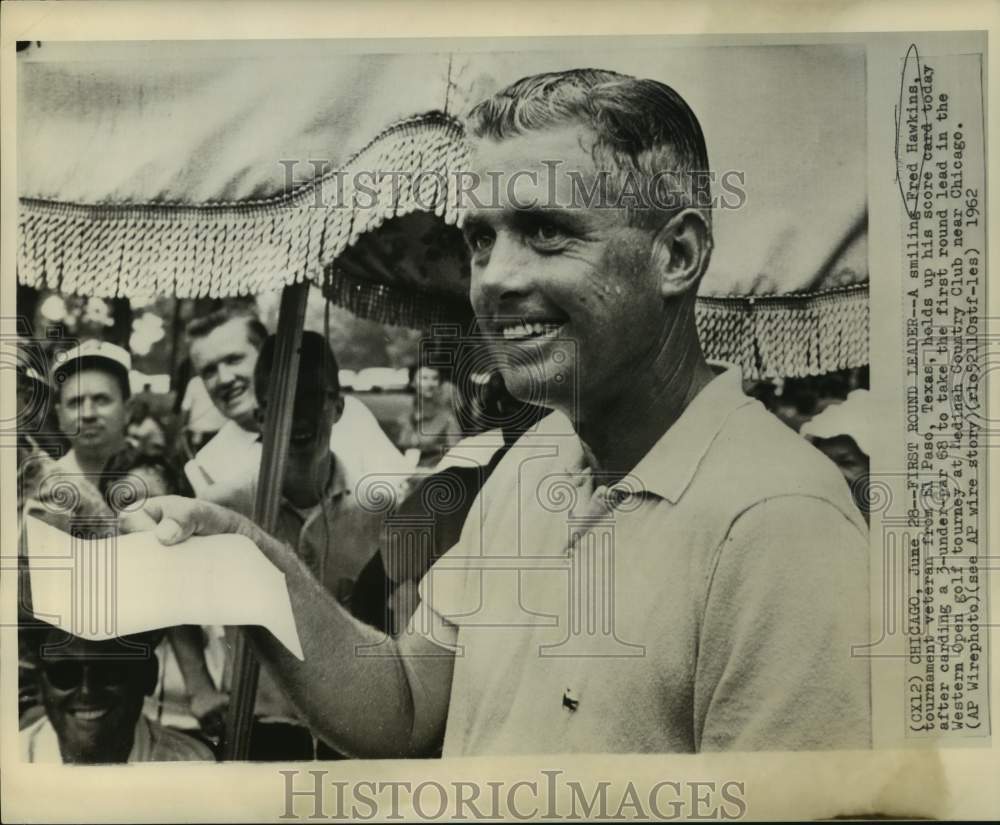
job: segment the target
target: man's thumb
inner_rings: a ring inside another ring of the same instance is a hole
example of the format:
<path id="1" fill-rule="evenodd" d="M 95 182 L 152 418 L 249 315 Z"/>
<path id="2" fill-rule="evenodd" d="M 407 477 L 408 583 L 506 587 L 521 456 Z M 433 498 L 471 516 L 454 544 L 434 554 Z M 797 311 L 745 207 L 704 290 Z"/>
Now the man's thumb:
<path id="1" fill-rule="evenodd" d="M 154 533 L 161 543 L 167 545 L 177 544 L 187 538 L 183 529 L 177 521 L 169 517 L 165 517 L 157 526 Z"/>

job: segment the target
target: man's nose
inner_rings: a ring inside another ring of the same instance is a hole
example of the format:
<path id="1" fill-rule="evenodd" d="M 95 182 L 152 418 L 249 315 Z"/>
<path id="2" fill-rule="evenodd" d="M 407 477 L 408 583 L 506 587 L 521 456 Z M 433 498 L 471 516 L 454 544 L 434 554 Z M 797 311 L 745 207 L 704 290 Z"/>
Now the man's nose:
<path id="1" fill-rule="evenodd" d="M 95 668 L 88 664 L 82 664 L 81 680 L 78 692 L 81 697 L 88 697 L 93 696 L 98 693 L 100 689 Z"/>
<path id="2" fill-rule="evenodd" d="M 530 257 L 525 247 L 503 233 L 496 238 L 488 260 L 481 266 L 472 265 L 470 295 L 474 309 L 481 314 L 503 315 L 506 311 L 516 311 L 516 300 L 530 291 L 531 268 Z"/>
<path id="3" fill-rule="evenodd" d="M 80 407 L 81 417 L 85 419 L 92 419 L 96 417 L 97 410 L 96 405 L 91 399 L 84 399 Z"/>
<path id="4" fill-rule="evenodd" d="M 233 370 L 230 366 L 221 363 L 218 367 L 218 381 L 222 384 L 229 384 L 234 380 L 235 374 Z"/>

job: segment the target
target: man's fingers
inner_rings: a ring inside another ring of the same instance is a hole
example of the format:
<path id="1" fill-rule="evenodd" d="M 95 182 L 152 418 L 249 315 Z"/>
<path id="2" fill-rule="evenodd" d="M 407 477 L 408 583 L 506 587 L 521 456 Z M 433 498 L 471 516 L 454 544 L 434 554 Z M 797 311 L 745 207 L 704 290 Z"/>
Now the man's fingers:
<path id="1" fill-rule="evenodd" d="M 163 545 L 172 545 L 185 540 L 197 531 L 198 527 L 196 501 L 176 496 L 162 496 L 148 499 L 144 504 L 137 522 L 144 518 L 148 526 L 142 529 L 153 529 L 156 537 Z"/>
<path id="2" fill-rule="evenodd" d="M 141 530 L 153 530 L 156 537 L 163 545 L 173 545 L 184 541 L 193 535 L 213 535 L 237 531 L 238 526 L 234 521 L 234 514 L 218 506 L 179 496 L 162 496 L 148 499 L 140 510 L 122 519 L 121 528 L 123 532 L 135 532 Z"/>
<path id="3" fill-rule="evenodd" d="M 153 530 L 157 524 L 156 519 L 150 514 L 143 509 L 125 513 L 120 516 L 118 524 L 120 532 L 124 534 Z"/>
<path id="4" fill-rule="evenodd" d="M 165 545 L 172 545 L 183 541 L 189 537 L 194 533 L 194 526 L 191 524 L 184 526 L 176 520 L 168 516 L 163 519 L 156 527 L 155 534 L 161 543 Z"/>

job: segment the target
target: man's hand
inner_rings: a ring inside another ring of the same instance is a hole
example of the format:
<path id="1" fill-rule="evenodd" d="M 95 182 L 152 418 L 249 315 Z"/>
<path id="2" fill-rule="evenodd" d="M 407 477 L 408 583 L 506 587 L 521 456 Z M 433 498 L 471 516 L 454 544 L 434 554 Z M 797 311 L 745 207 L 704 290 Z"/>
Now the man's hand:
<path id="1" fill-rule="evenodd" d="M 220 506 L 199 500 L 176 496 L 165 496 L 148 499 L 140 510 L 123 518 L 120 525 L 123 533 L 152 529 L 162 544 L 173 545 L 181 542 L 193 535 L 211 535 L 237 533 L 253 538 L 252 524 L 235 513 Z"/>
<path id="2" fill-rule="evenodd" d="M 192 694 L 189 700 L 190 711 L 198 720 L 203 731 L 211 737 L 218 737 L 222 735 L 225 724 L 225 713 L 229 703 L 229 695 L 224 693 L 211 689 Z"/>

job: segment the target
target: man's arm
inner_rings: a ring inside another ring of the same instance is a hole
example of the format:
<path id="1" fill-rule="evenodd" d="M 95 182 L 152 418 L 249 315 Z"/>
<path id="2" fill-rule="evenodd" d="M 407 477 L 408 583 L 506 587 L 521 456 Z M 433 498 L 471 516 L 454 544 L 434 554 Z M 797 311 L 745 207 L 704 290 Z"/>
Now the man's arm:
<path id="1" fill-rule="evenodd" d="M 446 648 L 418 634 L 406 634 L 398 641 L 354 619 L 316 579 L 292 549 L 275 540 L 247 519 L 211 503 L 176 497 L 150 499 L 143 510 L 156 525 L 156 536 L 165 544 L 175 544 L 194 534 L 238 533 L 249 538 L 285 575 L 305 660 L 297 660 L 267 630 L 248 628 L 256 651 L 275 679 L 306 717 L 310 726 L 334 747 L 350 755 L 369 758 L 419 756 L 432 752 L 443 738 L 450 694 L 454 657 Z M 363 655 L 366 649 L 378 655 Z"/>
<path id="2" fill-rule="evenodd" d="M 766 500 L 750 508 L 736 520 L 724 542 L 711 578 L 699 642 L 695 687 L 695 723 L 698 751 L 730 750 L 739 751 L 869 748 L 872 740 L 868 659 L 853 655 L 852 647 L 869 642 L 868 550 L 865 534 L 833 505 L 811 496 L 789 495 Z"/>

